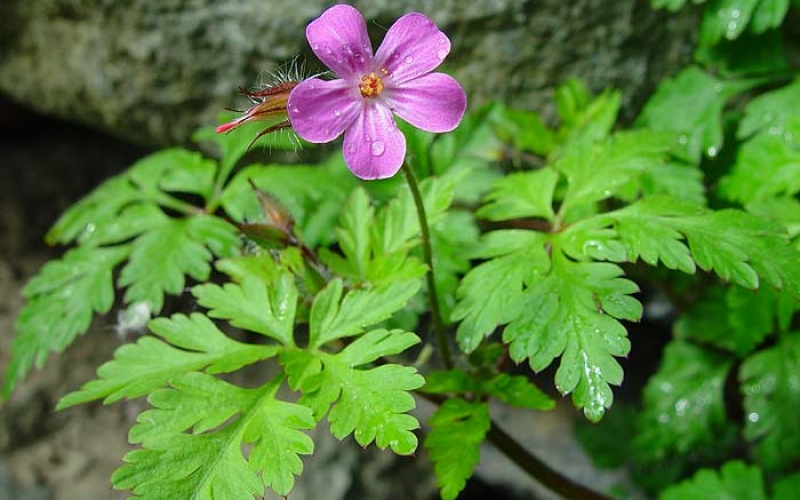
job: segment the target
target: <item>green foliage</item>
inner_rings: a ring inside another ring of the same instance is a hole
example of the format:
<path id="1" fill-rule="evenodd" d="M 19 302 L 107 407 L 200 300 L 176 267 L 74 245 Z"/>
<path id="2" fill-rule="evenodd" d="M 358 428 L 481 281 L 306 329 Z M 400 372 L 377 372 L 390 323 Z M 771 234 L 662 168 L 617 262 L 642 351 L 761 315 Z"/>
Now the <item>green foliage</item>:
<path id="1" fill-rule="evenodd" d="M 723 107 L 730 98 L 753 84 L 748 82 L 724 81 L 713 76 L 692 65 L 672 78 L 661 83 L 653 96 L 647 103 L 637 121 L 638 126 L 677 133 L 681 151 L 681 157 L 693 163 L 698 163 L 703 155 L 710 157 L 716 156 L 723 145 L 723 128 L 722 115 Z"/>
<path id="2" fill-rule="evenodd" d="M 725 463 L 719 472 L 708 469 L 701 470 L 691 479 L 669 488 L 659 495 L 659 500 L 697 500 L 715 498 L 734 498 L 744 500 L 767 500 L 762 474 L 756 467 L 749 467 L 739 461 Z"/>
<path id="3" fill-rule="evenodd" d="M 243 389 L 203 373 L 192 372 L 171 381 L 171 387 L 154 391 L 148 399 L 154 409 L 143 412 L 131 430 L 129 437 L 132 443 L 140 443 L 145 448 L 129 452 L 124 459 L 126 464 L 116 470 L 112 478 L 115 488 L 132 490 L 140 499 L 185 498 L 210 499 L 223 498 L 238 499 L 263 497 L 266 486 L 284 496 L 292 489 L 295 475 L 302 473 L 303 466 L 299 456 L 313 453 L 313 441 L 302 430 L 314 428 L 315 422 L 310 409 L 304 406 L 277 400 L 276 393 L 283 379 L 278 378 L 256 389 Z M 241 453 L 244 443 L 253 446 L 247 457 Z"/>
<path id="4" fill-rule="evenodd" d="M 8 366 L 3 390 L 5 398 L 33 367 L 41 368 L 50 352 L 63 350 L 81 333 L 88 329 L 94 314 L 108 312 L 113 303 L 114 295 L 112 276 L 112 269 L 128 256 L 128 247 L 104 248 L 88 248 L 72 249 L 60 259 L 47 263 L 34 278 L 30 280 L 23 290 L 23 295 L 29 300 L 16 321 L 15 327 L 17 334 L 11 346 L 12 357 Z"/>
<path id="5" fill-rule="evenodd" d="M 134 344 L 124 345 L 117 350 L 113 360 L 98 368 L 98 379 L 86 383 L 81 389 L 66 396 L 59 402 L 58 409 L 100 399 L 109 404 L 124 398 L 132 399 L 151 393 L 182 373 L 203 370 L 213 374 L 235 371 L 246 365 L 274 356 L 278 352 L 274 346 L 245 344 L 228 338 L 204 315 L 195 312 L 192 316 L 176 315 L 170 318 L 157 318 L 150 323 L 150 330 L 161 339 L 150 336 L 143 337 Z"/>
<path id="6" fill-rule="evenodd" d="M 535 112 L 493 103 L 469 112 L 458 130 L 438 137 L 399 122 L 407 141 L 406 169 L 418 178 L 431 241 L 425 241 L 414 196 L 401 177 L 360 185 L 337 154 L 315 165 L 240 164 L 261 124 L 223 136 L 204 129 L 195 139 L 217 143 L 219 161 L 177 147 L 149 156 L 106 182 L 65 212 L 46 236 L 49 243 L 77 246 L 43 268 L 24 289 L 27 304 L 18 318 L 4 390 L 7 395 L 34 366 L 41 368 L 50 352 L 61 351 L 111 307 L 147 311 L 151 333 L 119 348 L 92 381 L 60 400 L 58 409 L 101 399 L 106 403 L 146 396 L 151 407 L 140 414 L 129 438 L 137 446 L 113 476 L 113 485 L 142 498 L 260 498 L 270 490 L 288 496 L 314 444 L 306 433 L 325 419 L 334 437 L 408 456 L 418 450 L 415 390 L 439 402 L 425 440 L 444 499 L 457 499 L 479 459 L 479 444 L 491 437 L 489 407 L 497 403 L 543 412 L 556 404 L 522 373 L 509 374 L 510 361 L 540 373 L 555 363 L 554 384 L 593 424 L 605 417 L 625 376 L 619 359 L 631 355 L 628 327 L 667 299 L 672 332 L 659 367 L 646 383 L 641 404 L 628 403 L 599 426 L 578 426 L 599 465 L 630 465 L 640 486 L 662 499 L 683 498 L 795 498 L 798 476 L 785 476 L 800 459 L 796 408 L 800 402 L 795 375 L 800 369 L 800 343 L 794 330 L 800 295 L 800 147 L 800 83 L 794 79 L 781 29 L 790 1 L 694 0 L 704 14 L 695 64 L 662 81 L 631 129 L 617 127 L 623 96 L 612 88 L 595 95 L 576 78 L 555 89 L 556 127 Z M 168 296 L 187 292 L 191 314 L 173 313 Z M 651 0 L 652 5 L 674 11 L 690 3 L 685 0 Z M 734 450 L 754 463 L 727 462 L 719 471 L 694 471 L 729 461 Z M 439 336 L 455 340 L 459 350 L 446 357 Z M 295 149 L 283 134 L 269 148 Z M 284 381 L 294 393 L 282 401 Z M 434 287 L 420 286 L 429 271 Z M 641 363 L 635 347 L 629 364 Z"/>
<path id="7" fill-rule="evenodd" d="M 299 351 L 287 350 L 281 356 L 292 388 L 303 393 L 300 403 L 313 409 L 315 418 L 320 419 L 327 413 L 332 435 L 340 439 L 352 434 L 359 445 L 366 446 L 373 442 L 381 449 L 389 447 L 397 454 L 412 454 L 417 446 L 417 439 L 412 431 L 420 426 L 414 417 L 406 413 L 415 407 L 414 398 L 407 392 L 422 386 L 424 381 L 414 368 L 392 364 L 384 364 L 374 368 L 362 369 L 363 366 L 385 356 L 397 354 L 420 341 L 414 334 L 397 330 L 389 331 L 380 329 L 368 332 L 336 354 L 317 351 Z"/>
<path id="8" fill-rule="evenodd" d="M 493 376 L 487 376 L 479 372 L 470 373 L 457 369 L 445 371 L 434 371 L 427 374 L 425 386 L 422 391 L 433 394 L 461 394 L 473 397 L 482 397 L 491 396 L 508 405 L 535 410 L 549 410 L 554 408 L 555 403 L 524 376 L 514 376 L 504 373 L 499 373 Z"/>
<path id="9" fill-rule="evenodd" d="M 784 334 L 777 345 L 764 350 L 748 358 L 741 367 L 740 376 L 746 414 L 744 432 L 746 438 L 754 443 L 756 456 L 766 469 L 789 469 L 791 464 L 800 460 L 800 423 L 796 417 L 796 409 L 800 403 L 800 388 L 797 383 L 797 374 L 800 369 L 800 336 L 796 333 Z"/>
<path id="10" fill-rule="evenodd" d="M 701 447 L 708 447 L 724 443 L 720 437 L 726 432 L 727 423 L 723 394 L 724 385 L 733 362 L 731 357 L 709 351 L 682 341 L 672 341 L 665 350 L 663 359 L 657 373 L 649 380 L 644 392 L 644 408 L 638 420 L 638 431 L 635 444 L 640 454 L 649 461 L 659 461 L 673 453 L 684 454 Z"/>
<path id="11" fill-rule="evenodd" d="M 483 441 L 491 425 L 488 406 L 484 403 L 470 402 L 456 398 L 448 400 L 438 408 L 430 420 L 431 429 L 425 440 L 425 446 L 434 464 L 442 500 L 454 500 L 463 489 L 474 468 L 480 459 L 479 446 Z"/>
<path id="12" fill-rule="evenodd" d="M 193 293 L 201 306 L 209 309 L 208 317 L 226 319 L 234 326 L 265 335 L 287 346 L 294 346 L 293 331 L 298 293 L 291 274 L 283 273 L 274 281 L 266 282 L 250 276 L 245 277 L 240 284 L 229 283 L 222 286 L 213 284 L 199 285 L 193 289 Z"/>

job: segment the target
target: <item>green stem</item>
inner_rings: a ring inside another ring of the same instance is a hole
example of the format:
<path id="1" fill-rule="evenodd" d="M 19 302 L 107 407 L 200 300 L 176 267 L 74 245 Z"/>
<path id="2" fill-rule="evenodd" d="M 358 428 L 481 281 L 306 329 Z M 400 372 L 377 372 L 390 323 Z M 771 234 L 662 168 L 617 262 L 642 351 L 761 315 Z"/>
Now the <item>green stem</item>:
<path id="1" fill-rule="evenodd" d="M 491 426 L 486 438 L 505 455 L 530 476 L 552 491 L 557 493 L 564 498 L 572 500 L 611 500 L 611 498 L 599 492 L 593 490 L 573 481 L 549 466 L 527 450 L 493 421 L 491 421 Z"/>
<path id="2" fill-rule="evenodd" d="M 448 370 L 454 366 L 450 354 L 449 345 L 445 334 L 434 276 L 433 260 L 429 227 L 424 204 L 416 177 L 408 164 L 404 163 L 402 168 L 414 200 L 421 230 L 421 240 L 424 260 L 428 268 L 426 275 L 428 287 L 428 296 L 430 309 L 438 346 L 440 351 L 443 364 Z"/>

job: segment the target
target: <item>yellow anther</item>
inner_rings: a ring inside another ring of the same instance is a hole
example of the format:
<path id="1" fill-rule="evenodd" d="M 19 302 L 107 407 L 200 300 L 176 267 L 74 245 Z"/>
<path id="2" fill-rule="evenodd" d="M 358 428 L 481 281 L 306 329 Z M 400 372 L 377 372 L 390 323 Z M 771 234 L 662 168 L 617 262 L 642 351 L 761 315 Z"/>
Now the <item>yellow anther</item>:
<path id="1" fill-rule="evenodd" d="M 362 97 L 375 97 L 383 91 L 383 83 L 380 77 L 378 77 L 373 71 L 369 75 L 362 76 L 359 88 Z"/>

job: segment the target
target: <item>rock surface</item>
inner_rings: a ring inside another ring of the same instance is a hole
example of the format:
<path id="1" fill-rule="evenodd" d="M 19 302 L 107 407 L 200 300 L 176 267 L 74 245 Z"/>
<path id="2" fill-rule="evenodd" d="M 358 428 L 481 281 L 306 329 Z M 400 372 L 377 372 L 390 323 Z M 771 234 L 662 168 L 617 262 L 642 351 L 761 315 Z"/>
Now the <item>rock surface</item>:
<path id="1" fill-rule="evenodd" d="M 125 138 L 151 146 L 185 143 L 197 126 L 215 124 L 221 109 L 242 104 L 236 87 L 256 85 L 265 72 L 276 71 L 297 56 L 311 72 L 321 68 L 304 40 L 304 27 L 331 2 L 324 0 L 190 0 L 126 0 L 97 2 L 89 0 L 4 0 L 0 6 L 0 91 L 44 113 L 86 123 Z M 474 105 L 498 98 L 519 106 L 547 111 L 553 87 L 572 75 L 584 79 L 595 91 L 610 86 L 622 88 L 629 115 L 662 77 L 689 60 L 697 20 L 690 9 L 676 15 L 651 10 L 647 0 L 473 0 L 469 2 L 424 0 L 366 1 L 350 2 L 362 10 L 376 45 L 395 18 L 408 11 L 421 11 L 431 16 L 452 39 L 453 49 L 445 67 L 461 81 Z"/>

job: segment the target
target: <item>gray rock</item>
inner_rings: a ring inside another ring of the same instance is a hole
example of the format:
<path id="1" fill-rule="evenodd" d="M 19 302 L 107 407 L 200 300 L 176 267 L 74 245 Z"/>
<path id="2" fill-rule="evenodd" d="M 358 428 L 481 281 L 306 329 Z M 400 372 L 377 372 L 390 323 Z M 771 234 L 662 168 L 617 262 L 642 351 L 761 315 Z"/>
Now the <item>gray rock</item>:
<path id="1" fill-rule="evenodd" d="M 275 71 L 298 55 L 313 72 L 319 65 L 304 40 L 304 27 L 330 3 L 323 0 L 240 0 L 235 2 L 219 0 L 104 0 L 4 0 L 0 6 L 0 91 L 44 113 L 86 123 L 148 146 L 186 143 L 191 132 L 201 125 L 215 124 L 222 108 L 243 104 L 236 87 L 255 85 L 263 71 Z M 500 98 L 519 107 L 541 109 L 548 115 L 553 87 L 571 75 L 585 79 L 595 91 L 611 85 L 623 89 L 628 111 L 634 109 L 662 76 L 688 61 L 696 28 L 696 18 L 690 11 L 676 15 L 651 11 L 646 0 L 540 0 L 536 2 L 517 0 L 397 0 L 391 1 L 352 1 L 365 14 L 376 43 L 398 15 L 414 10 L 429 14 L 452 39 L 454 48 L 445 67 L 461 81 L 474 105 Z"/>

